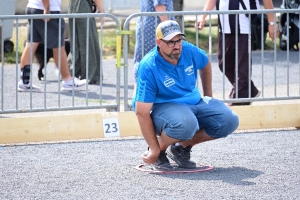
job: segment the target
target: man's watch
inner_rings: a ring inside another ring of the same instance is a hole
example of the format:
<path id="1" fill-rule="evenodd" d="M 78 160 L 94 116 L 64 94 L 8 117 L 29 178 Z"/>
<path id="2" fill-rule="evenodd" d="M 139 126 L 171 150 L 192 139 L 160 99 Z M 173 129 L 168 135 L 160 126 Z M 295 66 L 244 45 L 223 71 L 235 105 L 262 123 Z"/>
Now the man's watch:
<path id="1" fill-rule="evenodd" d="M 275 25 L 275 24 L 276 23 L 272 22 L 267 23 L 272 26 Z"/>

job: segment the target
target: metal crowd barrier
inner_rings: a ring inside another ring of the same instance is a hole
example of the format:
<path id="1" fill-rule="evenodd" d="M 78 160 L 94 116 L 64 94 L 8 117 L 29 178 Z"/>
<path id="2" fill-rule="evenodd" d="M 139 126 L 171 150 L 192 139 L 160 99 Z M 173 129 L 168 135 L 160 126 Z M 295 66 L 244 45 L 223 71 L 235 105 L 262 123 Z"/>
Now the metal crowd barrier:
<path id="1" fill-rule="evenodd" d="M 4 53 L 1 56 L 1 72 L 0 89 L 1 93 L 0 98 L 0 113 L 40 112 L 41 111 L 71 110 L 90 109 L 106 109 L 106 111 L 120 111 L 120 71 L 121 67 L 120 60 L 120 49 L 117 56 L 118 61 L 112 60 L 103 60 L 103 42 L 106 38 L 104 36 L 104 30 L 102 24 L 99 31 L 100 59 L 101 67 L 100 76 L 104 79 L 97 85 L 86 84 L 86 91 L 60 92 L 62 78 L 59 72 L 61 67 L 59 63 L 57 72 L 54 62 L 46 63 L 46 53 L 44 56 L 44 72 L 45 76 L 44 81 L 39 81 L 37 76 L 38 64 L 31 58 L 31 83 L 40 87 L 43 92 L 18 92 L 18 82 L 20 78 L 19 49 L 20 45 L 24 45 L 24 40 L 20 41 L 21 38 L 26 39 L 27 31 L 27 26 L 23 25 L 29 20 L 38 19 L 54 18 L 58 19 L 58 23 L 61 24 L 63 19 L 72 19 L 85 18 L 87 23 L 87 29 L 82 31 L 87 31 L 87 38 L 89 34 L 89 19 L 95 17 L 99 22 L 99 18 L 103 17 L 115 25 L 116 29 L 113 35 L 119 39 L 116 40 L 121 42 L 120 36 L 121 26 L 119 21 L 114 15 L 99 13 L 91 13 L 87 14 L 70 14 L 48 15 L 38 15 L 0 16 L 0 21 L 14 20 L 15 25 L 14 30 L 15 34 L 12 39 L 15 39 L 15 49 L 17 49 L 15 56 L 16 64 L 8 64 L 5 60 Z M 88 64 L 88 47 L 89 43 L 87 42 L 86 66 Z M 75 53 L 75 44 L 72 49 L 69 50 Z M 75 33 L 75 22 L 72 28 Z M 4 46 L 2 45 L 1 52 L 4 52 Z M 72 39 L 71 43 L 75 43 L 75 38 Z M 74 75 L 74 70 L 71 70 L 71 75 Z M 1 37 L 2 44 L 5 38 Z M 47 29 L 47 24 L 45 21 L 45 29 Z M 45 53 L 47 49 L 45 45 L 44 49 Z M 117 46 L 122 45 L 119 42 Z M 61 37 L 59 34 L 59 42 Z M 88 67 L 86 69 L 88 74 Z"/>
<path id="2" fill-rule="evenodd" d="M 183 20 L 180 25 L 183 27 L 183 31 L 187 31 L 188 27 L 185 22 L 188 21 L 198 22 L 200 14 L 208 14 L 206 25 L 209 34 L 209 49 L 207 53 L 212 63 L 213 73 L 213 93 L 215 97 L 225 102 L 243 102 L 250 101 L 257 102 L 281 100 L 300 100 L 300 52 L 282 51 L 277 49 L 276 43 L 273 43 L 273 50 L 264 50 L 264 45 L 262 45 L 262 49 L 254 52 L 249 52 L 252 56 L 253 69 L 252 78 L 262 92 L 261 96 L 257 98 L 245 99 L 229 99 L 228 95 L 231 89 L 231 86 L 224 75 L 220 72 L 216 55 L 212 50 L 212 35 L 216 33 L 217 29 L 213 21 L 217 14 L 256 14 L 273 12 L 277 14 L 284 13 L 299 13 L 299 10 L 280 10 L 238 11 L 210 11 L 186 12 L 134 13 L 127 18 L 122 29 L 118 18 L 110 14 L 100 13 L 78 14 L 40 15 L 21 15 L 17 16 L 13 15 L 0 16 L 0 21 L 11 20 L 15 20 L 15 35 L 16 45 L 15 64 L 7 64 L 4 59 L 4 52 L 1 56 L 0 105 L 0 114 L 5 113 L 37 112 L 46 111 L 93 109 L 104 109 L 111 111 L 131 110 L 131 97 L 133 85 L 133 78 L 129 70 L 133 68 L 132 60 L 129 56 L 129 50 L 135 48 L 129 44 L 129 35 L 134 33 L 134 30 L 130 30 L 129 24 L 134 22 L 137 17 L 168 15 L 181 16 Z M 61 19 L 72 18 L 86 18 L 87 20 L 92 17 L 109 19 L 116 24 L 116 31 L 115 35 L 117 39 L 116 52 L 116 58 L 112 59 L 104 59 L 103 54 L 103 41 L 107 38 L 103 37 L 105 31 L 101 25 L 100 30 L 100 39 L 101 77 L 103 74 L 103 81 L 98 85 L 86 85 L 86 91 L 76 92 L 60 92 L 61 82 L 60 76 L 55 76 L 55 64 L 52 62 L 48 64 L 44 71 L 45 77 L 45 81 L 39 82 L 36 75 L 38 66 L 34 63 L 32 65 L 32 83 L 41 87 L 43 92 L 39 93 L 29 92 L 25 93 L 18 92 L 18 82 L 20 78 L 19 53 L 19 46 L 23 45 L 23 41 L 18 41 L 22 34 L 26 35 L 27 28 L 21 25 L 22 20 L 32 20 L 38 18 L 58 18 L 61 24 Z M 194 40 L 190 41 L 201 48 L 201 43 L 203 39 L 198 37 L 201 32 L 196 29 L 196 35 Z M 124 110 L 121 106 L 121 99 L 124 100 Z M 200 90 L 202 90 L 200 78 L 198 84 Z M 122 76 L 125 81 L 121 84 Z M 1 49 L 3 53 L 4 48 L 2 44 Z M 251 34 L 249 38 L 249 44 L 251 41 Z M 123 43 L 123 56 L 121 47 Z M 124 62 L 120 63 L 123 57 Z M 250 64 L 251 59 L 247 60 Z M 3 36 L 1 39 L 3 45 Z"/>
<path id="3" fill-rule="evenodd" d="M 194 12 L 189 11 L 175 12 L 135 13 L 129 16 L 124 23 L 124 30 L 129 31 L 129 24 L 138 17 L 156 16 L 165 15 L 181 16 L 183 20 L 180 24 L 183 30 L 181 31 L 186 31 L 186 21 L 198 22 L 201 14 L 207 14 L 206 25 L 209 35 L 209 49 L 207 53 L 212 63 L 213 73 L 213 96 L 225 102 L 257 102 L 283 100 L 300 100 L 300 52 L 290 51 L 289 46 L 287 51 L 278 50 L 276 42 L 273 42 L 273 50 L 265 50 L 262 40 L 261 43 L 261 50 L 251 51 L 249 47 L 248 53 L 253 55 L 249 57 L 248 63 L 252 63 L 252 79 L 256 85 L 262 92 L 259 98 L 248 98 L 230 99 L 229 94 L 232 88 L 231 85 L 225 76 L 219 69 L 217 55 L 212 52 L 212 35 L 218 32 L 217 21 L 212 19 L 217 19 L 217 14 L 225 15 L 230 14 L 234 15 L 237 20 L 239 14 L 249 14 L 250 19 L 252 14 L 276 13 L 276 16 L 282 13 L 300 13 L 300 10 L 294 9 L 290 10 L 278 9 L 273 10 L 242 10 L 232 11 L 200 11 Z M 131 98 L 126 91 L 128 91 L 128 67 L 125 67 L 124 72 L 124 98 L 125 106 L 124 110 L 131 110 Z M 125 66 L 128 66 L 128 49 L 133 47 L 128 47 L 128 36 L 124 35 L 124 60 Z M 202 32 L 200 31 L 196 30 L 195 39 L 190 42 L 201 48 L 201 47 L 198 35 Z M 198 84 L 199 90 L 202 91 L 201 82 L 199 78 Z M 252 34 L 250 34 L 248 42 L 251 48 L 251 40 Z M 274 26 L 275 32 L 280 26 Z M 274 22 L 278 22 L 277 17 L 274 17 Z M 261 39 L 264 35 L 263 30 L 261 32 Z M 249 23 L 249 28 L 251 31 L 251 23 Z M 223 53 L 224 51 L 224 41 L 223 39 Z M 236 49 L 238 49 L 237 43 L 236 41 Z M 235 61 L 237 64 L 237 55 Z M 194 28 L 194 24 L 192 24 L 192 28 Z M 224 39 L 224 34 L 221 35 Z M 223 65 L 223 72 L 224 70 L 224 63 Z M 289 29 L 287 35 L 288 35 L 290 30 Z M 277 43 L 279 40 L 277 37 Z"/>

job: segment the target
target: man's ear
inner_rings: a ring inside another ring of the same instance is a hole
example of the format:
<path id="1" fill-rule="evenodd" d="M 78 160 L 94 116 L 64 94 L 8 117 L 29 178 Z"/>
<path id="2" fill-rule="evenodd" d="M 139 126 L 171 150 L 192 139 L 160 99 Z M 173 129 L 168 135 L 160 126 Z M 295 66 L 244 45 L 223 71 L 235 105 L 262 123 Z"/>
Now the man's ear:
<path id="1" fill-rule="evenodd" d="M 161 42 L 161 40 L 160 39 L 156 39 L 156 44 L 159 46 Z"/>

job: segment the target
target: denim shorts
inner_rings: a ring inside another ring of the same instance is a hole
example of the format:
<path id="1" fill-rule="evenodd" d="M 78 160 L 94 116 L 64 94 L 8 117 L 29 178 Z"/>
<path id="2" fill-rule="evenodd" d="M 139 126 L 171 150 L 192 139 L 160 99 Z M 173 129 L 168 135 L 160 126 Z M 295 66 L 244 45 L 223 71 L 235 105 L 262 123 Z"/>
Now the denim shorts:
<path id="1" fill-rule="evenodd" d="M 166 135 L 172 138 L 180 140 L 191 140 L 196 133 L 201 128 L 203 128 L 206 134 L 213 138 L 222 138 L 227 136 L 236 130 L 239 124 L 239 119 L 236 113 L 234 112 L 227 106 L 221 101 L 210 97 L 203 97 L 197 105 L 188 105 L 173 103 L 168 103 L 154 104 L 152 110 L 151 115 L 154 125 L 156 134 L 159 136 L 163 130 Z"/>

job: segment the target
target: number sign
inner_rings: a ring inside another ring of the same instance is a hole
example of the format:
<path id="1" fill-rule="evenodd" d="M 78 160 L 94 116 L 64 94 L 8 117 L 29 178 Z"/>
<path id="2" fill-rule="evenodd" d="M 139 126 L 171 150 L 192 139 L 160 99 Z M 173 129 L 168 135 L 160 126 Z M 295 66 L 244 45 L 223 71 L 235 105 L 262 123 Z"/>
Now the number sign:
<path id="1" fill-rule="evenodd" d="M 120 137 L 120 133 L 119 128 L 118 118 L 110 118 L 106 119 L 103 119 L 103 124 L 104 136 L 105 138 L 116 137 Z"/>

